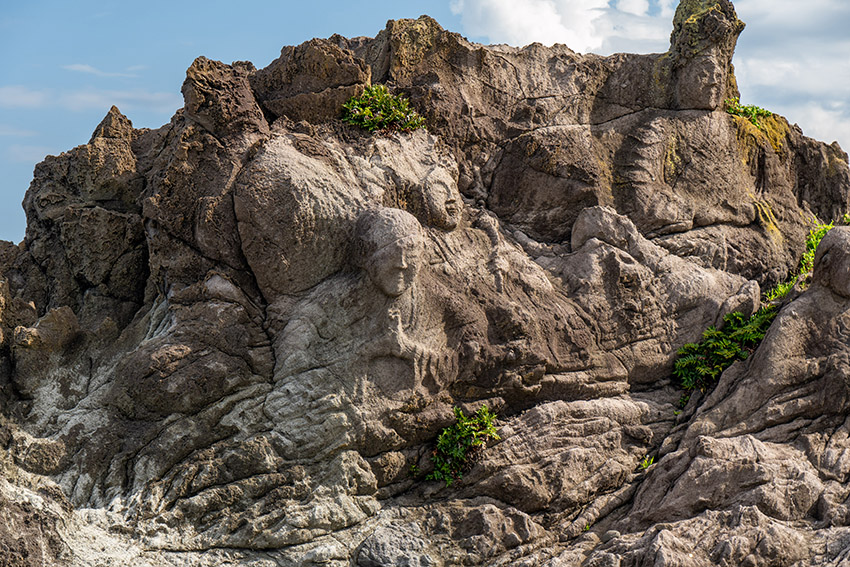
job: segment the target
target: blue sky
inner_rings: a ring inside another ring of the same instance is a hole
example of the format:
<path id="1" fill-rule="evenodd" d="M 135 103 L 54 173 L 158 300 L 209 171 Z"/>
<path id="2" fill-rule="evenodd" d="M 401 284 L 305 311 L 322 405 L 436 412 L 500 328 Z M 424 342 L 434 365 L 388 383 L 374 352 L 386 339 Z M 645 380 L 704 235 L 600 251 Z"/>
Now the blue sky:
<path id="1" fill-rule="evenodd" d="M 298 44 L 313 37 L 376 35 L 388 20 L 429 14 L 447 28 L 480 43 L 565 43 L 579 52 L 659 52 L 667 49 L 675 0 L 432 0 L 416 2 L 315 0 L 294 2 L 245 0 L 239 4 L 214 0 L 150 0 L 144 3 L 80 0 L 75 2 L 39 0 L 16 3 L 4 0 L 0 16 L 0 53 L 5 54 L 0 89 L 0 239 L 18 242 L 24 237 L 25 219 L 20 203 L 32 177 L 33 166 L 49 154 L 57 154 L 84 143 L 113 103 L 139 127 L 156 128 L 166 123 L 183 102 L 180 92 L 186 69 L 199 54 L 226 62 L 249 60 L 261 68 L 277 57 L 282 46 Z M 799 0 L 736 0 L 735 7 L 747 26 L 734 59 L 744 102 L 766 107 L 800 124 L 806 134 L 850 148 L 850 4 L 845 0 L 807 0 L 804 10 Z"/>

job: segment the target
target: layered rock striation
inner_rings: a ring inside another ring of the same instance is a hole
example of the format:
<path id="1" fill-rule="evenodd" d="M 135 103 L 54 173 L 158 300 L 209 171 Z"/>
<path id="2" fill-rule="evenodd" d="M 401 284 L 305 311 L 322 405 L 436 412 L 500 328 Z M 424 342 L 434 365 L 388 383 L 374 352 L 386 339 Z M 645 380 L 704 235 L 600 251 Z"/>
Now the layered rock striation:
<path id="1" fill-rule="evenodd" d="M 374 38 L 320 38 L 284 50 L 266 69 L 197 58 L 183 83 L 184 107 L 161 129 L 137 129 L 113 106 L 87 144 L 40 163 L 24 202 L 29 226 L 22 244 L 0 243 L 0 547 L 10 565 L 357 565 L 361 567 L 481 565 L 838 565 L 850 558 L 850 444 L 847 420 L 850 377 L 850 228 L 834 228 L 818 248 L 812 285 L 789 296 L 758 350 L 723 373 L 717 387 L 680 408 L 681 388 L 671 376 L 677 350 L 732 312 L 755 313 L 762 292 L 796 268 L 810 226 L 850 211 L 850 169 L 842 149 L 812 140 L 777 114 L 758 125 L 724 112 L 724 100 L 738 95 L 731 60 L 742 26 L 730 1 L 682 0 L 676 13 L 669 52 L 651 55 L 581 55 L 562 45 L 515 47 L 474 45 L 428 18 L 392 21 Z M 500 439 L 451 487 L 426 479 L 437 434 L 454 421 L 453 407 L 471 413 L 484 404 L 497 413 Z M 389 83 L 427 118 L 428 131 L 374 136 L 339 121 L 341 103 L 373 83 Z"/>

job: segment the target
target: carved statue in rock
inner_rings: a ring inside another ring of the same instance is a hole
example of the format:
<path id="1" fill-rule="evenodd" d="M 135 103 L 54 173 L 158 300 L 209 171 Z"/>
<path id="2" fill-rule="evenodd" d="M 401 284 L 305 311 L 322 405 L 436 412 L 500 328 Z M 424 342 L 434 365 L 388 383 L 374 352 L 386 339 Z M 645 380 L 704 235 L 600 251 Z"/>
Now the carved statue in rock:
<path id="1" fill-rule="evenodd" d="M 373 434 L 395 436 L 385 426 L 378 427 L 378 433 L 362 428 L 366 421 L 378 426 L 374 418 L 414 396 L 437 393 L 440 370 L 452 366 L 435 354 L 445 350 L 445 336 L 434 308 L 417 288 L 416 280 L 422 266 L 425 242 L 420 224 L 412 215 L 401 209 L 381 208 L 364 210 L 357 219 L 355 230 L 355 263 L 360 272 L 342 274 L 325 281 L 292 309 L 291 316 L 276 342 L 276 388 L 270 397 L 284 402 L 288 408 L 293 402 L 311 408 L 314 415 L 335 414 L 339 419 L 324 418 L 325 424 L 340 423 L 338 435 L 309 435 L 303 430 L 291 433 L 304 438 L 295 444 L 302 448 L 319 444 L 336 445 L 341 440 L 359 447 Z M 309 399 L 299 398 L 300 393 L 308 393 Z M 347 399 L 347 404 L 338 404 L 339 399 Z"/>
<path id="2" fill-rule="evenodd" d="M 355 230 L 356 248 L 356 263 L 367 273 L 370 280 L 381 292 L 390 297 L 399 297 L 412 286 L 421 266 L 424 247 L 423 235 L 418 221 L 410 214 L 398 209 L 383 208 L 365 211 L 358 217 Z"/>

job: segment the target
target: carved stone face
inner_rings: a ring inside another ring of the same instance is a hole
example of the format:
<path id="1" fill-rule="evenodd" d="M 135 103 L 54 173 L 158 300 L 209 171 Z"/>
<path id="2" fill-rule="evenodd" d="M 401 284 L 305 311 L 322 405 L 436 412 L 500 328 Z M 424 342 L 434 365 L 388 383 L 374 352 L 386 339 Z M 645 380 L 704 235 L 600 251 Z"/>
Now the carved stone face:
<path id="1" fill-rule="evenodd" d="M 424 195 L 428 216 L 428 224 L 444 230 L 450 231 L 457 227 L 460 219 L 460 198 L 456 188 L 456 183 L 449 173 L 444 169 L 436 168 L 424 179 Z"/>
<path id="2" fill-rule="evenodd" d="M 375 286 L 387 296 L 396 297 L 403 293 L 412 286 L 421 265 L 424 248 L 424 240 L 419 222 L 410 214 L 399 209 L 384 208 L 363 212 L 358 219 L 356 229 L 358 245 L 358 263 L 364 269 Z"/>
<path id="3" fill-rule="evenodd" d="M 725 77 L 724 67 L 715 55 L 706 55 L 697 57 L 681 70 L 679 80 L 679 103 L 684 108 L 704 109 L 712 110 L 721 105 L 724 91 Z"/>
<path id="4" fill-rule="evenodd" d="M 421 239 L 414 235 L 390 242 L 375 252 L 370 258 L 366 267 L 369 276 L 373 283 L 385 294 L 392 297 L 399 296 L 413 284 L 421 263 L 422 255 Z"/>

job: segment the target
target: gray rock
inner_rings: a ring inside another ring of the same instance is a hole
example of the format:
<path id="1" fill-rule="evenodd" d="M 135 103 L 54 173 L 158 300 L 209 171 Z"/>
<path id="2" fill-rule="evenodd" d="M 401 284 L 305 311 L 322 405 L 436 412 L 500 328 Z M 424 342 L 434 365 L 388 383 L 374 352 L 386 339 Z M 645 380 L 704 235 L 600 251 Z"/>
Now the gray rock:
<path id="1" fill-rule="evenodd" d="M 820 286 L 824 286 L 834 293 L 845 298 L 850 298 L 850 257 L 847 256 L 850 249 L 850 227 L 836 227 L 825 235 L 817 249 L 815 259 L 816 268 L 813 273 L 813 284 Z"/>
<path id="2" fill-rule="evenodd" d="M 428 553 L 428 547 L 426 543 L 420 536 L 420 531 L 417 524 L 407 526 L 392 525 L 380 528 L 373 533 L 363 542 L 357 555 L 357 567 L 390 567 L 394 566 L 413 567 L 431 567 L 439 564 Z"/>
<path id="3" fill-rule="evenodd" d="M 762 291 L 796 268 L 812 215 L 831 221 L 850 208 L 850 171 L 844 151 L 809 139 L 779 116 L 764 117 L 762 129 L 723 112 L 722 99 L 737 95 L 731 61 L 741 24 L 730 2 L 682 1 L 676 13 L 669 52 L 655 55 L 579 55 L 563 45 L 515 47 L 474 45 L 428 18 L 392 21 L 374 38 L 314 40 L 288 48 L 265 69 L 198 58 L 186 73 L 183 108 L 162 129 L 138 130 L 113 107 L 88 143 L 38 165 L 24 204 L 30 224 L 23 244 L 0 243 L 0 544 L 13 562 L 105 566 L 346 565 L 836 565 L 850 557 L 850 447 L 848 439 L 850 228 L 836 227 L 819 246 L 811 285 L 788 296 L 761 346 L 726 370 L 713 390 L 694 394 L 684 411 L 671 373 L 678 350 L 731 312 L 754 313 Z M 429 130 L 375 137 L 337 120 L 340 105 L 372 81 L 389 83 L 427 117 Z M 455 421 L 454 406 L 470 415 L 484 405 L 496 412 L 498 437 L 480 448 L 452 486 L 427 480 L 436 438 Z"/>
<path id="4" fill-rule="evenodd" d="M 343 103 L 353 96 L 361 94 L 370 81 L 370 71 L 367 65 L 349 51 L 341 48 L 328 40 L 314 39 L 295 47 L 283 47 L 280 57 L 251 77 L 251 83 L 264 108 L 276 116 L 286 116 L 295 121 L 304 120 L 319 121 L 338 117 Z"/>

